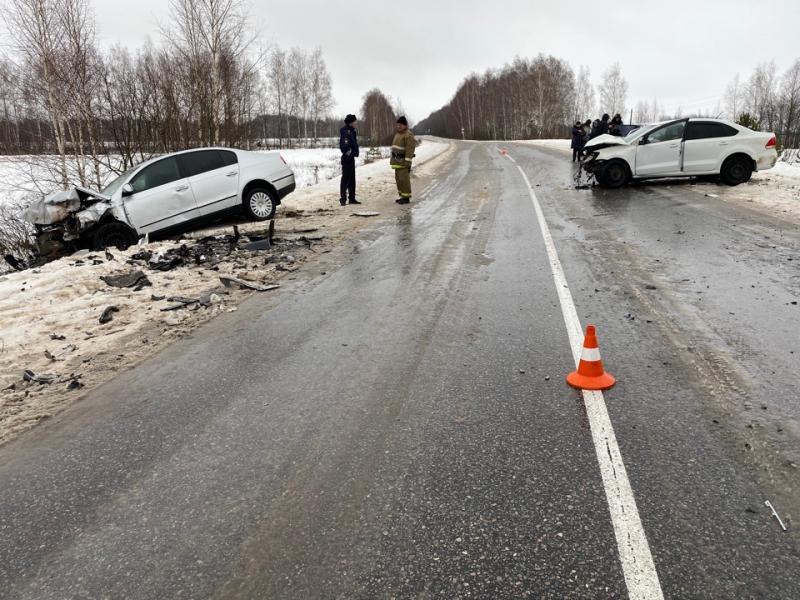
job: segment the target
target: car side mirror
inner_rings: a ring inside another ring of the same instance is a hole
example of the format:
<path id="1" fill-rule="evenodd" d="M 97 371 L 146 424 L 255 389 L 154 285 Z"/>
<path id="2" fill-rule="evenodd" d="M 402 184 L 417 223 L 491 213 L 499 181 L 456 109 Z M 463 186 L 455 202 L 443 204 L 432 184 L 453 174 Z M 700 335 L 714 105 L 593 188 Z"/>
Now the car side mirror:
<path id="1" fill-rule="evenodd" d="M 122 197 L 125 197 L 130 196 L 134 194 L 134 189 L 130 183 L 126 183 L 122 188 Z"/>
<path id="2" fill-rule="evenodd" d="M 643 137 L 639 142 L 639 145 L 645 145 L 648 143 L 648 139 L 647 137 Z"/>

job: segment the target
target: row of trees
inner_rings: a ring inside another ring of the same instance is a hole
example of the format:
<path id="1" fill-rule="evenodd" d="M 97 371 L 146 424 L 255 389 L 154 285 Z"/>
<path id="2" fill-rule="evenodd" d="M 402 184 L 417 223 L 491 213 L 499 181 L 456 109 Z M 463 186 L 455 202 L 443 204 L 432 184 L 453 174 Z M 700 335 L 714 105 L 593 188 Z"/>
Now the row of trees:
<path id="1" fill-rule="evenodd" d="M 432 114 L 417 126 L 418 131 L 451 137 L 465 136 L 470 139 L 514 139 L 557 136 L 563 135 L 565 125 L 572 117 L 576 86 L 575 76 L 570 66 L 564 61 L 552 56 L 540 55 L 532 59 L 517 58 L 510 64 L 500 69 L 488 71 L 483 75 L 472 74 L 461 83 L 449 104 Z"/>
<path id="2" fill-rule="evenodd" d="M 448 137 L 466 137 L 470 139 L 514 139 L 556 137 L 564 136 L 572 122 L 598 116 L 595 91 L 588 68 L 582 66 L 576 75 L 567 61 L 548 55 L 541 54 L 532 59 L 518 58 L 501 69 L 489 70 L 483 75 L 471 74 L 460 85 L 451 101 L 443 108 L 433 113 L 417 126 L 418 130 Z M 624 113 L 628 86 L 619 65 L 615 64 L 603 74 L 602 84 L 598 87 L 602 112 Z"/>
<path id="3" fill-rule="evenodd" d="M 725 106 L 728 117 L 753 128 L 773 131 L 777 133 L 783 146 L 793 148 L 800 146 L 800 57 L 784 72 L 779 74 L 774 60 L 757 66 L 749 78 L 743 81 L 737 74 L 727 87 L 725 94 Z"/>
<path id="4" fill-rule="evenodd" d="M 360 137 L 372 146 L 391 144 L 392 136 L 397 118 L 403 113 L 402 105 L 393 103 L 392 99 L 376 88 L 371 90 L 364 96 L 361 109 L 359 132 Z"/>
<path id="5" fill-rule="evenodd" d="M 4 13 L 13 53 L 0 62 L 0 154 L 55 154 L 59 157 L 56 181 L 66 188 L 69 177 L 77 175 L 82 185 L 101 186 L 106 172 L 122 170 L 154 154 L 205 145 L 231 145 L 247 147 L 257 143 L 284 146 L 299 138 L 331 133 L 336 123 L 328 117 L 333 107 L 331 80 L 321 50 L 256 49 L 249 31 L 243 0 L 170 0 L 170 21 L 163 27 L 161 44 L 149 43 L 135 52 L 118 45 L 103 54 L 97 44 L 94 18 L 87 0 L 8 0 Z"/>
<path id="6" fill-rule="evenodd" d="M 687 116 L 726 117 L 748 127 L 777 132 L 781 146 L 792 148 L 800 146 L 800 58 L 784 72 L 779 74 L 774 61 L 759 65 L 747 80 L 743 80 L 737 75 L 729 85 L 724 96 L 724 109 L 720 102 L 715 109 L 685 113 L 680 107 L 667 110 L 657 99 L 638 101 L 630 111 L 626 108 L 628 85 L 619 64 L 612 65 L 601 75 L 601 83 L 595 88 L 588 68 L 582 65 L 576 74 L 566 62 L 551 56 L 540 55 L 530 60 L 517 58 L 513 63 L 481 75 L 472 74 L 461 83 L 451 101 L 419 124 L 418 131 L 449 137 L 466 137 L 472 139 L 507 139 L 565 137 L 572 123 L 604 113 L 619 114 L 633 123 L 648 123 Z"/>

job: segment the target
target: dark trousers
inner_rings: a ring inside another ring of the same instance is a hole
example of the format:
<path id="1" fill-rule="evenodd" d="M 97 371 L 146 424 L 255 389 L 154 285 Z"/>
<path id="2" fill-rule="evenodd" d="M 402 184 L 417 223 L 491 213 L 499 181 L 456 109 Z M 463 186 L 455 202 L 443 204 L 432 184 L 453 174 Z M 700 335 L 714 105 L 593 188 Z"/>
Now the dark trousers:
<path id="1" fill-rule="evenodd" d="M 349 200 L 356 200 L 356 184 L 355 159 L 351 157 L 342 158 L 342 174 L 340 188 L 340 200 L 348 199 L 348 192 L 349 194 Z"/>
<path id="2" fill-rule="evenodd" d="M 582 151 L 582 149 L 579 149 L 573 148 L 573 162 L 577 160 L 580 160 Z"/>

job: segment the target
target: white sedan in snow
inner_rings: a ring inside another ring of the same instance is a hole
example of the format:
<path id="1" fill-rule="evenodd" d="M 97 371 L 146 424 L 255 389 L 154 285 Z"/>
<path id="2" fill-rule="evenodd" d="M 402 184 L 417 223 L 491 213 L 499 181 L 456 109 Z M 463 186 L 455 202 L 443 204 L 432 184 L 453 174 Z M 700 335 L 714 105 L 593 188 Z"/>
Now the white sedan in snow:
<path id="1" fill-rule="evenodd" d="M 756 132 L 727 120 L 702 118 L 686 118 L 646 126 L 633 131 L 624 137 L 601 135 L 589 141 L 585 146 L 586 154 L 583 165 L 587 171 L 594 173 L 599 184 L 604 187 L 619 188 L 632 180 L 702 176 L 720 176 L 724 184 L 735 185 L 747 182 L 753 172 L 772 168 L 777 161 L 776 134 Z"/>
<path id="2" fill-rule="evenodd" d="M 271 220 L 281 200 L 295 189 L 294 174 L 278 152 L 259 153 L 225 148 L 204 148 L 166 155 L 145 162 L 122 174 L 100 192 L 78 188 L 56 193 L 28 208 L 27 217 L 37 227 L 40 251 L 46 246 L 54 250 L 61 246 L 89 246 L 95 249 L 112 246 L 123 248 L 133 245 L 142 235 L 160 236 L 186 229 L 229 212 L 242 211 L 252 220 Z"/>

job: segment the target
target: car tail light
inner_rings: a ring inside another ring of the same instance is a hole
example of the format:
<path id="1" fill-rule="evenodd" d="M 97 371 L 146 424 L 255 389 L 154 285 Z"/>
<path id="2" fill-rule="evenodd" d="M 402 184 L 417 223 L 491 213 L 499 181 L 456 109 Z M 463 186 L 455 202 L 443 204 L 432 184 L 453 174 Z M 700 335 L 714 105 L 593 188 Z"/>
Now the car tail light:
<path id="1" fill-rule="evenodd" d="M 288 164 L 287 162 L 281 153 L 279 153 L 279 155 L 284 164 L 288 166 Z"/>
<path id="2" fill-rule="evenodd" d="M 777 140 L 775 135 L 773 135 L 767 143 L 765 147 L 768 149 L 771 148 L 775 148 L 777 144 Z"/>

